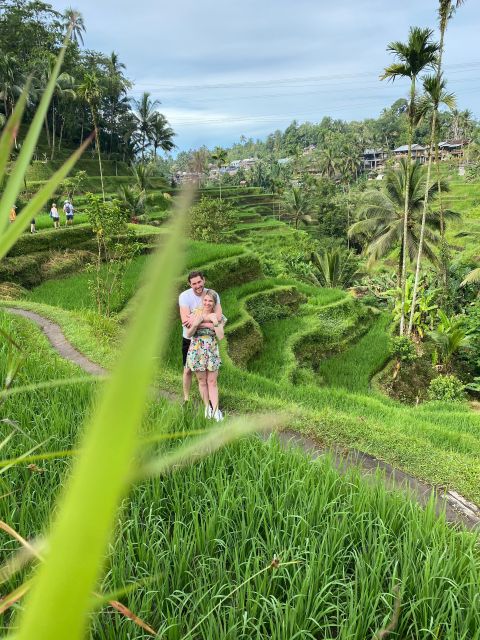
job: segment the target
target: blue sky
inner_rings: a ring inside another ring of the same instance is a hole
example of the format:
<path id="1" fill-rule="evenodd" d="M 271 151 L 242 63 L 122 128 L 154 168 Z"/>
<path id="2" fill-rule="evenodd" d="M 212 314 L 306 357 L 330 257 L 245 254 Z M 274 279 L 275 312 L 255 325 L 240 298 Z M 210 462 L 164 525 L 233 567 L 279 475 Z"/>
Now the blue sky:
<path id="1" fill-rule="evenodd" d="M 261 138 L 278 128 L 284 129 L 292 120 L 317 122 L 326 115 L 347 120 L 376 117 L 383 108 L 407 93 L 407 83 L 400 81 L 393 84 L 379 81 L 379 75 L 390 59 L 385 47 L 391 40 L 406 40 L 409 26 L 436 27 L 437 0 L 336 0 L 245 0 L 234 2 L 230 0 L 183 0 L 179 2 L 108 0 L 53 1 L 53 5 L 60 10 L 72 4 L 83 13 L 87 29 L 84 46 L 108 53 L 115 50 L 127 67 L 128 76 L 136 83 L 132 95 L 138 95 L 146 89 L 162 102 L 161 110 L 177 133 L 178 149 L 231 144 L 242 136 Z M 458 108 L 471 110 L 480 118 L 480 52 L 477 47 L 480 22 L 480 1 L 467 0 L 452 19 L 447 33 L 445 59 L 449 89 L 457 94 Z"/>

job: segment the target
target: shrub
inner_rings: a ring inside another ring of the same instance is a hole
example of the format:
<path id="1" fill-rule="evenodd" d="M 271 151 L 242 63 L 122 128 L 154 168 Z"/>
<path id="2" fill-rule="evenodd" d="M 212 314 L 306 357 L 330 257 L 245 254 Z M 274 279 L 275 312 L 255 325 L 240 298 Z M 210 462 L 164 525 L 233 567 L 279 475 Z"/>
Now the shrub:
<path id="1" fill-rule="evenodd" d="M 217 199 L 209 199 L 203 196 L 198 204 L 191 208 L 190 227 L 190 235 L 193 239 L 214 242 L 223 238 L 227 232 L 233 229 L 236 221 L 232 206 L 228 201 Z"/>
<path id="2" fill-rule="evenodd" d="M 445 401 L 459 401 L 463 400 L 465 396 L 464 389 L 464 384 L 454 375 L 441 375 L 431 380 L 428 390 L 428 396 L 430 400 Z"/>
<path id="3" fill-rule="evenodd" d="M 390 352 L 391 356 L 404 363 L 411 363 L 417 359 L 417 351 L 414 343 L 408 336 L 397 336 L 391 339 Z"/>

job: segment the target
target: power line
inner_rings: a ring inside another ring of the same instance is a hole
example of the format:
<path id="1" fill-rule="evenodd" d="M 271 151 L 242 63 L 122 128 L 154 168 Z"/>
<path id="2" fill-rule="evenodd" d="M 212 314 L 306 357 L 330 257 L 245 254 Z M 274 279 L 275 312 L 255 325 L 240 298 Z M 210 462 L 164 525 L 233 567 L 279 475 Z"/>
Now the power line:
<path id="1" fill-rule="evenodd" d="M 186 84 L 176 84 L 147 83 L 143 82 L 135 83 L 135 87 L 148 87 L 149 90 L 170 91 L 192 91 L 205 90 L 259 88 L 263 87 L 267 88 L 281 86 L 298 86 L 298 83 L 305 83 L 349 80 L 363 78 L 371 78 L 377 80 L 380 74 L 380 69 L 369 71 L 364 71 L 355 73 L 333 74 L 327 74 L 312 76 L 296 76 L 284 78 L 233 82 L 213 83 L 208 83 L 192 85 Z M 447 70 L 458 72 L 469 70 L 474 70 L 480 68 L 480 61 L 472 61 L 474 62 L 444 65 Z"/>

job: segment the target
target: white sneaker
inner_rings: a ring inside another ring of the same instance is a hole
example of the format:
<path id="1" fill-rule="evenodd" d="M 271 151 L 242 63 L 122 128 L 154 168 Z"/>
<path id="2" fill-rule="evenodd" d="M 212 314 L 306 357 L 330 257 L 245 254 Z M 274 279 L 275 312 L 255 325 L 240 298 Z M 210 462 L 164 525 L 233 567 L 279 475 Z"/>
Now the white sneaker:
<path id="1" fill-rule="evenodd" d="M 213 417 L 216 422 L 224 421 L 224 417 L 220 409 L 218 409 L 214 412 Z"/>
<path id="2" fill-rule="evenodd" d="M 214 415 L 213 410 L 210 404 L 209 405 L 205 407 L 205 417 L 206 419 L 210 419 L 215 416 Z"/>

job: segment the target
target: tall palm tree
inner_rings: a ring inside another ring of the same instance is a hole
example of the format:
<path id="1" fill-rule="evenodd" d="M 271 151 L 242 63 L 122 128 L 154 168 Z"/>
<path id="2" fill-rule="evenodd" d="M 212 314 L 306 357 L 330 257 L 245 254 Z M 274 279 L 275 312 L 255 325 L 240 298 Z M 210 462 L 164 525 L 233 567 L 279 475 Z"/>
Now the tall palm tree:
<path id="1" fill-rule="evenodd" d="M 69 7 L 64 11 L 63 16 L 64 26 L 71 29 L 70 38 L 72 42 L 81 43 L 82 47 L 84 45 L 83 36 L 86 30 L 83 17 L 81 13 L 77 10 L 71 7 Z"/>
<path id="2" fill-rule="evenodd" d="M 150 92 L 144 92 L 139 100 L 134 100 L 133 103 L 135 107 L 134 116 L 137 123 L 137 129 L 140 137 L 141 143 L 142 161 L 144 161 L 145 154 L 145 150 L 152 136 L 152 130 L 156 119 L 157 107 L 161 104 L 159 100 L 152 100 Z"/>
<path id="3" fill-rule="evenodd" d="M 172 139 L 176 134 L 170 126 L 166 118 L 163 114 L 156 112 L 151 131 L 151 141 L 154 148 L 154 155 L 156 159 L 158 148 L 165 152 L 172 151 L 176 146 Z"/>
<path id="4" fill-rule="evenodd" d="M 397 41 L 389 43 L 387 50 L 395 56 L 397 61 L 385 68 L 381 79 L 389 79 L 393 81 L 401 77 L 410 79 L 410 97 L 408 109 L 408 144 L 407 163 L 411 164 L 411 149 L 413 141 L 415 114 L 416 81 L 420 73 L 427 68 L 434 67 L 437 60 L 439 45 L 431 40 L 434 31 L 427 28 L 411 27 L 407 44 Z M 406 171 L 407 183 L 405 189 L 403 241 L 404 245 L 402 251 L 403 260 L 400 285 L 402 294 L 400 326 L 400 335 L 404 334 L 405 318 L 405 299 L 407 255 L 409 198 L 410 192 L 408 181 L 410 177 L 410 172 Z"/>
<path id="5" fill-rule="evenodd" d="M 331 147 L 327 147 L 321 151 L 320 158 L 320 172 L 323 177 L 333 178 L 336 174 L 338 166 L 338 159 L 336 154 Z"/>
<path id="6" fill-rule="evenodd" d="M 388 170 L 384 180 L 384 187 L 381 191 L 374 189 L 365 192 L 360 200 L 358 214 L 359 219 L 351 226 L 348 232 L 350 237 L 355 237 L 366 244 L 365 253 L 374 261 L 387 255 L 395 248 L 400 247 L 399 263 L 397 271 L 398 283 L 401 283 L 404 263 L 408 256 L 412 262 L 417 255 L 421 228 L 421 223 L 426 182 L 426 175 L 423 167 L 418 163 L 402 159 L 399 168 Z M 437 213 L 427 210 L 425 221 L 423 252 L 431 262 L 436 263 L 434 245 L 438 238 L 439 220 Z M 404 214 L 405 191 L 409 188 L 408 203 L 408 221 L 405 239 Z M 430 202 L 438 191 L 437 183 L 428 186 Z M 457 219 L 459 215 L 448 211 L 448 218 Z M 442 183 L 442 188 L 448 189 L 447 183 Z"/>
<path id="7" fill-rule="evenodd" d="M 225 165 L 227 161 L 227 151 L 221 147 L 217 146 L 214 150 L 211 157 L 215 165 L 219 170 L 219 199 L 222 199 L 221 189 L 222 185 L 222 175 L 220 171 L 221 167 Z"/>
<path id="8" fill-rule="evenodd" d="M 311 211 L 312 213 L 312 200 L 310 195 L 306 190 L 302 190 L 299 188 L 294 187 L 285 193 L 283 201 L 283 208 L 288 217 L 293 221 L 296 230 L 301 222 L 308 224 L 312 223 Z"/>
<path id="9" fill-rule="evenodd" d="M 106 89 L 107 97 L 110 109 L 110 133 L 109 156 L 110 158 L 113 147 L 113 140 L 116 133 L 118 112 L 122 109 L 127 109 L 128 101 L 126 94 L 127 90 L 133 85 L 123 75 L 123 70 L 127 68 L 124 63 L 120 62 L 117 52 L 112 52 L 106 62 L 107 71 L 106 80 Z"/>
<path id="10" fill-rule="evenodd" d="M 424 95 L 420 101 L 418 107 L 420 115 L 424 113 L 431 112 L 431 127 L 430 144 L 428 154 L 427 176 L 425 186 L 421 227 L 417 257 L 415 276 L 407 335 L 411 334 L 414 318 L 419 281 L 427 211 L 432 162 L 437 134 L 437 120 L 439 108 L 442 104 L 453 110 L 455 106 L 456 102 L 454 94 L 446 92 L 446 82 L 440 74 L 427 76 L 423 80 Z"/>
<path id="11" fill-rule="evenodd" d="M 51 160 L 54 160 L 55 147 L 56 123 L 59 100 L 72 99 L 76 99 L 76 94 L 74 89 L 75 85 L 75 78 L 66 72 L 63 72 L 58 76 L 56 81 L 51 105 L 52 111 L 52 137 L 51 156 Z"/>
<path id="12" fill-rule="evenodd" d="M 84 76 L 82 83 L 78 86 L 77 91 L 78 95 L 88 104 L 91 114 L 94 127 L 97 155 L 98 157 L 102 192 L 103 200 L 105 203 L 105 194 L 103 176 L 103 171 L 101 157 L 100 141 L 98 123 L 98 109 L 102 93 L 99 79 L 95 72 L 86 72 Z"/>
<path id="13" fill-rule="evenodd" d="M 439 186 L 440 220 L 440 253 L 441 257 L 440 264 L 440 275 L 446 298 L 446 293 L 448 285 L 448 273 L 449 251 L 445 236 L 444 213 L 444 205 L 442 197 L 440 163 L 438 147 L 438 140 L 436 140 L 435 160 L 437 171 L 437 182 Z M 438 14 L 440 35 L 438 59 L 437 72 L 437 76 L 440 77 L 442 73 L 442 69 L 445 35 L 448 24 L 455 12 L 466 0 L 439 0 Z"/>

